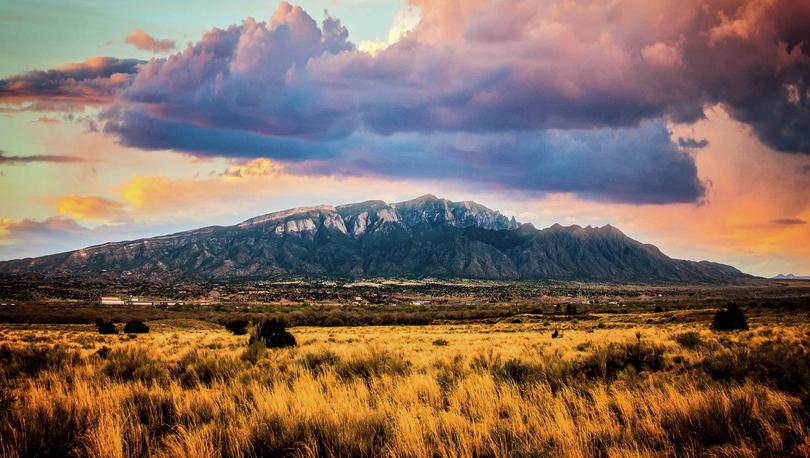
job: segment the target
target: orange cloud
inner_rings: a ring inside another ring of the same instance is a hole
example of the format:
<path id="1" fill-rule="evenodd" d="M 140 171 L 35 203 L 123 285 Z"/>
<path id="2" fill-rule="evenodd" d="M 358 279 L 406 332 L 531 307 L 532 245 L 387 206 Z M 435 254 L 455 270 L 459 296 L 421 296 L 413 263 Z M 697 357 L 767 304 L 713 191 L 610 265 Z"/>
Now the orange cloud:
<path id="1" fill-rule="evenodd" d="M 118 219 L 124 215 L 124 206 L 122 203 L 96 196 L 67 195 L 59 198 L 57 204 L 57 208 L 60 215 L 68 216 L 78 220 L 97 221 L 109 221 Z"/>
<path id="2" fill-rule="evenodd" d="M 135 29 L 125 38 L 125 42 L 133 45 L 138 49 L 147 50 L 156 53 L 163 53 L 174 49 L 176 45 L 175 41 L 166 39 L 156 39 L 141 29 Z"/>
<path id="3" fill-rule="evenodd" d="M 308 204 L 328 203 L 335 204 L 371 199 L 394 201 L 435 190 L 437 186 L 422 182 L 395 181 L 360 177 L 304 176 L 288 174 L 278 163 L 262 158 L 241 163 L 229 165 L 222 174 L 213 174 L 205 178 L 172 178 L 165 176 L 134 176 L 115 190 L 129 210 L 128 214 L 136 220 L 151 221 L 164 221 L 168 219 L 201 222 L 210 224 L 212 220 L 238 222 L 238 218 L 254 216 L 272 211 Z"/>
<path id="4" fill-rule="evenodd" d="M 282 170 L 281 166 L 269 159 L 263 158 L 258 158 L 249 161 L 235 164 L 228 167 L 223 175 L 227 177 L 236 178 L 267 176 L 274 176 L 280 174 Z"/>

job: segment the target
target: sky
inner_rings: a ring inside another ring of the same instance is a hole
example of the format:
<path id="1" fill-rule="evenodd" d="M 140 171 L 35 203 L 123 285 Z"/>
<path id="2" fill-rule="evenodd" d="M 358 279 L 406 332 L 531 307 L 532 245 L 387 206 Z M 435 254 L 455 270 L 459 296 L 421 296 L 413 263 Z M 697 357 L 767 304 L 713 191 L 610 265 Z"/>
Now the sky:
<path id="1" fill-rule="evenodd" d="M 43 255 L 105 242 L 159 235 L 202 226 L 234 224 L 256 215 L 298 206 L 347 203 L 373 199 L 395 202 L 430 193 L 453 200 L 473 200 L 540 228 L 553 224 L 612 225 L 676 258 L 725 262 L 755 275 L 810 274 L 810 2 L 785 0 L 311 0 L 294 3 L 267 1 L 106 1 L 0 1 L 0 260 Z"/>

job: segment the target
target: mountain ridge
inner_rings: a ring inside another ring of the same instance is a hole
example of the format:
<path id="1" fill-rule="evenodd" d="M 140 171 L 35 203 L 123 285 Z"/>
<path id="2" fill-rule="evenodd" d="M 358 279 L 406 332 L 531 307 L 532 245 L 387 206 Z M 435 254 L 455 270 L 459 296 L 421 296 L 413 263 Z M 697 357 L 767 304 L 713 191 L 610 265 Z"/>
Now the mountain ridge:
<path id="1" fill-rule="evenodd" d="M 0 262 L 0 273 L 36 273 L 46 275 L 122 275 L 146 279 L 207 279 L 309 277 L 332 278 L 393 277 L 446 277 L 503 280 L 566 280 L 632 282 L 732 282 L 752 278 L 733 267 L 707 261 L 695 262 L 670 258 L 654 246 L 631 239 L 614 226 L 590 227 L 553 225 L 540 230 L 471 201 L 455 202 L 428 194 L 409 200 L 390 204 L 377 200 L 335 206 L 323 205 L 296 208 L 260 215 L 231 226 L 211 226 L 150 238 L 108 243 L 40 257 Z"/>

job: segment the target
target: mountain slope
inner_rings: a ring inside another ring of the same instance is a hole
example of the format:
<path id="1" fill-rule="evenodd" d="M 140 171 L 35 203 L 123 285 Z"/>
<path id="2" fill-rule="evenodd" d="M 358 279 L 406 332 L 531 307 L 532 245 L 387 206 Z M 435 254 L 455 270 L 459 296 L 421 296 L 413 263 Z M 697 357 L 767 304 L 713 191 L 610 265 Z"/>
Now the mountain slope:
<path id="1" fill-rule="evenodd" d="M 555 225 L 546 229 L 538 230 L 473 202 L 454 202 L 428 195 L 391 205 L 379 200 L 335 207 L 329 206 L 303 207 L 252 218 L 234 226 L 203 228 L 160 237 L 105 244 L 65 253 L 0 263 L 0 272 L 63 275 L 120 274 L 146 279 L 215 279 L 273 277 L 458 277 L 492 279 L 543 279 L 632 282 L 718 282 L 739 280 L 748 277 L 733 267 L 707 262 L 696 262 L 670 259 L 655 247 L 632 240 L 610 225 L 599 228 Z"/>

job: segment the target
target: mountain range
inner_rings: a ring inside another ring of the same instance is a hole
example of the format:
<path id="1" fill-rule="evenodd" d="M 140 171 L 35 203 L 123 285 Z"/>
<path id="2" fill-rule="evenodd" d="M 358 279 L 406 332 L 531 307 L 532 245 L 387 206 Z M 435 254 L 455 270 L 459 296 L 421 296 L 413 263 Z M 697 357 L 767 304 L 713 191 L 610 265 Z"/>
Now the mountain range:
<path id="1" fill-rule="evenodd" d="M 554 225 L 540 231 L 530 224 L 523 224 L 474 202 L 452 202 L 429 194 L 412 200 L 390 204 L 378 200 L 339 206 L 302 207 L 255 217 L 233 226 L 213 226 L 162 236 L 131 241 L 108 243 L 68 252 L 34 258 L 0 262 L 0 273 L 12 274 L 31 273 L 46 275 L 118 275 L 147 280 L 192 279 L 310 278 L 434 277 L 515 280 L 560 280 L 626 282 L 735 282 L 751 277 L 730 266 L 706 261 L 696 262 L 670 258 L 654 246 L 633 240 L 612 226 L 588 227 Z"/>
<path id="2" fill-rule="evenodd" d="M 810 276 L 806 275 L 795 275 L 791 273 L 787 274 L 779 274 L 771 278 L 774 278 L 772 279 L 787 280 L 810 280 Z"/>

